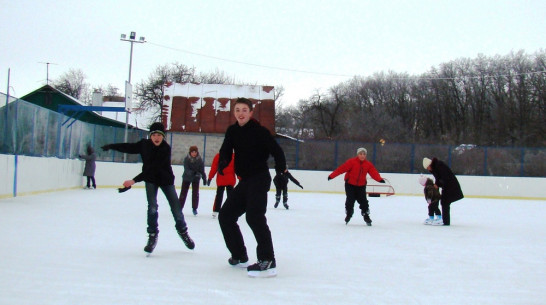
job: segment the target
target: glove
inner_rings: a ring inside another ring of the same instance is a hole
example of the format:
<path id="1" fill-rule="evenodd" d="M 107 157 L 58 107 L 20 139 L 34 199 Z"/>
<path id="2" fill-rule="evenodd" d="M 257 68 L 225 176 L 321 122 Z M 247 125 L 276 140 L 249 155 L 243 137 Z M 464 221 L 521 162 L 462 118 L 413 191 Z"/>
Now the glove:
<path id="1" fill-rule="evenodd" d="M 118 188 L 118 192 L 121 193 L 128 191 L 128 190 L 132 188 L 130 187 L 125 187 L 121 188 Z"/>
<path id="2" fill-rule="evenodd" d="M 82 155 L 78 155 L 79 158 L 82 158 Z"/>
<path id="3" fill-rule="evenodd" d="M 207 184 L 205 185 L 210 186 L 211 180 L 212 179 L 208 179 Z"/>
<path id="4" fill-rule="evenodd" d="M 332 179 L 329 175 L 328 177 L 328 181 L 330 181 Z"/>
<path id="5" fill-rule="evenodd" d="M 207 185 L 207 180 L 204 176 L 203 179 L 203 185 L 207 186 L 205 185 Z"/>
<path id="6" fill-rule="evenodd" d="M 382 179 L 378 182 L 381 183 L 386 183 L 384 179 Z"/>
<path id="7" fill-rule="evenodd" d="M 108 151 L 110 149 L 110 145 L 108 144 L 106 145 L 105 145 L 101 147 L 103 151 Z"/>
<path id="8" fill-rule="evenodd" d="M 223 175 L 224 175 L 223 170 L 224 169 L 229 165 L 223 160 L 220 160 L 218 164 L 218 174 Z"/>

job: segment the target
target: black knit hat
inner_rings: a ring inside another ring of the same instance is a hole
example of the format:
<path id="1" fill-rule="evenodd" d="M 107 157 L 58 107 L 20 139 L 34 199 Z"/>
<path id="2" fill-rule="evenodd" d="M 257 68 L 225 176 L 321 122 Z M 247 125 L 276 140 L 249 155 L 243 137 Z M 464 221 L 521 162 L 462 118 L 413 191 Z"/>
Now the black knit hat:
<path id="1" fill-rule="evenodd" d="M 165 129 L 164 125 L 160 122 L 154 122 L 150 127 L 150 135 L 155 134 L 153 133 L 158 133 L 165 137 Z"/>

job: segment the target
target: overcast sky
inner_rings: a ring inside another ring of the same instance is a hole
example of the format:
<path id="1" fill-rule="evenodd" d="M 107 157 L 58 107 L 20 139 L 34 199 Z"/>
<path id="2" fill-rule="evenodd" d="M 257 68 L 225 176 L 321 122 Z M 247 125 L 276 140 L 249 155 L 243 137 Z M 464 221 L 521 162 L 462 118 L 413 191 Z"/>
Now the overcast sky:
<path id="1" fill-rule="evenodd" d="M 60 1 L 0 0 L 3 15 L 0 19 L 0 92 L 7 92 L 8 67 L 11 69 L 10 94 L 19 98 L 46 83 L 46 63 L 49 62 L 49 79 L 56 79 L 70 69 L 82 69 L 92 87 L 111 84 L 122 89 L 129 73 L 130 43 L 120 41 L 120 34 L 135 31 L 138 37 L 144 36 L 147 43 L 134 45 L 132 77 L 132 84 L 145 80 L 157 66 L 177 62 L 194 67 L 200 72 L 222 71 L 241 82 L 285 87 L 284 105 L 291 104 L 350 79 L 353 75 L 369 76 L 382 71 L 408 72 L 411 76 L 424 73 L 434 66 L 463 57 L 474 58 L 480 53 L 487 56 L 504 55 L 522 50 L 532 54 L 546 46 L 546 1 L 465 0 L 395 1 L 390 0 L 324 1 L 313 0 L 237 1 L 160 1 Z"/>

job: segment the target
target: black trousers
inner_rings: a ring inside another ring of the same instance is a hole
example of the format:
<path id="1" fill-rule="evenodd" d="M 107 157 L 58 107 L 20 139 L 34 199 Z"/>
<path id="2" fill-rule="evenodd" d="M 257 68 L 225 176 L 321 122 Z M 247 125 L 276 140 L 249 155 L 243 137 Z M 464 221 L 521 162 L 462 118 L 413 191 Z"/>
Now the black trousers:
<path id="1" fill-rule="evenodd" d="M 440 203 L 442 210 L 442 216 L 443 224 L 446 225 L 450 225 L 450 206 L 452 202 L 447 200 L 442 199 L 441 198 Z"/>
<path id="2" fill-rule="evenodd" d="M 433 201 L 435 202 L 431 202 L 428 206 L 428 215 L 431 216 L 437 215 L 441 215 L 441 213 L 439 207 L 439 201 Z"/>
<path id="3" fill-rule="evenodd" d="M 229 186 L 218 186 L 216 192 L 216 194 L 213 206 L 213 212 L 219 212 L 222 205 L 224 192 L 224 189 L 228 197 L 230 193 L 233 189 L 233 186 L 231 185 L 227 185 Z"/>
<path id="4" fill-rule="evenodd" d="M 237 223 L 239 217 L 246 213 L 246 219 L 247 223 L 251 229 L 257 242 L 257 247 L 256 251 L 258 260 L 270 260 L 274 259 L 274 253 L 271 233 L 265 216 L 267 207 L 267 194 L 271 185 L 271 177 L 268 171 L 240 180 L 236 187 L 230 193 L 220 210 L 218 217 L 221 230 L 227 247 L 233 258 L 240 259 L 248 257 L 243 237 L 239 226 Z"/>
<path id="5" fill-rule="evenodd" d="M 345 183 L 345 188 L 346 198 L 345 207 L 347 216 L 352 217 L 354 210 L 354 205 L 355 201 L 357 201 L 361 210 L 361 214 L 364 215 L 364 213 L 369 213 L 369 205 L 368 201 L 366 197 L 366 186 L 358 186 L 352 185 L 346 182 Z"/>
<path id="6" fill-rule="evenodd" d="M 87 178 L 87 185 L 88 189 L 91 185 L 95 188 L 96 188 L 96 185 L 94 176 L 86 176 Z"/>

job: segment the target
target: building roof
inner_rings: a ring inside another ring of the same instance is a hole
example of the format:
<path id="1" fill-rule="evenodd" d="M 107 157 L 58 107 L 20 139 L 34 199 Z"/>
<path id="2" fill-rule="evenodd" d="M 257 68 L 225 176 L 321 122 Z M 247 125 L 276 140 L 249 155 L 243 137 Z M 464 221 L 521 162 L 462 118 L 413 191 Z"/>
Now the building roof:
<path id="1" fill-rule="evenodd" d="M 44 85 L 44 86 L 32 92 L 25 95 L 21 99 L 30 103 L 58 112 L 63 113 L 68 116 L 76 118 L 81 121 L 99 125 L 125 128 L 125 123 L 105 117 L 93 111 L 86 110 L 86 105 L 83 104 L 78 100 L 49 85 Z M 62 105 L 71 106 L 69 108 L 77 108 L 75 109 L 60 109 Z M 135 127 L 129 124 L 127 128 L 136 129 Z M 82 106 L 80 107 L 73 107 L 72 106 Z"/>

